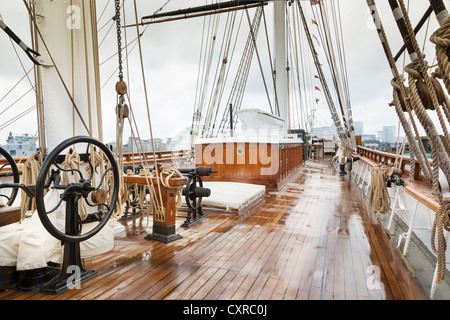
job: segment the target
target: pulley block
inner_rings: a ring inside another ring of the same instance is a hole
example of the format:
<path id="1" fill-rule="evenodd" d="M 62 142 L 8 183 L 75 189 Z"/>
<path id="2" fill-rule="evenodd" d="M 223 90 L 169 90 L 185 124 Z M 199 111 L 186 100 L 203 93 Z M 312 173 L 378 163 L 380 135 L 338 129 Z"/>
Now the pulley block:
<path id="1" fill-rule="evenodd" d="M 426 110 L 433 110 L 435 109 L 432 100 L 430 91 L 429 91 L 427 86 L 423 79 L 418 79 L 416 82 L 416 86 L 421 100 Z M 431 77 L 431 81 L 433 85 L 438 101 L 439 105 L 440 105 L 444 102 L 445 96 L 442 86 L 440 84 L 437 79 Z"/>

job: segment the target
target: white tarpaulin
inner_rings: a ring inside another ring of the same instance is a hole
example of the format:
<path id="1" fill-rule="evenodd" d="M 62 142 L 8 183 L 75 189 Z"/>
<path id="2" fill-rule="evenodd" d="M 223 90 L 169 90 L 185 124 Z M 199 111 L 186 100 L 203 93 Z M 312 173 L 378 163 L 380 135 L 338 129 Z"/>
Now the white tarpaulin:
<path id="1" fill-rule="evenodd" d="M 42 224 L 36 210 L 31 217 L 25 219 L 20 223 L 15 223 L 0 228 L 0 266 L 16 266 L 16 270 L 28 270 L 46 267 L 48 262 L 62 263 L 63 248 L 61 241 L 51 236 Z M 113 231 L 108 223 L 102 230 L 90 239 L 80 243 L 81 257 L 86 258 L 107 252 L 114 247 L 114 236 Z M 49 214 L 50 221 L 60 230 L 64 230 L 65 218 L 65 205 L 63 202 L 55 211 Z M 54 208 L 59 200 L 59 194 L 55 189 L 51 189 L 45 197 L 46 208 Z M 87 232 L 96 226 L 97 222 L 83 224 L 82 229 L 83 233 Z"/>
<path id="2" fill-rule="evenodd" d="M 239 210 L 241 209 L 260 196 L 265 193 L 265 185 L 260 185 L 243 183 L 227 182 L 221 182 L 209 181 L 207 182 L 203 182 L 203 186 L 211 190 L 211 196 L 202 198 L 202 206 L 206 207 L 210 206 L 213 207 L 224 208 L 228 210 Z"/>

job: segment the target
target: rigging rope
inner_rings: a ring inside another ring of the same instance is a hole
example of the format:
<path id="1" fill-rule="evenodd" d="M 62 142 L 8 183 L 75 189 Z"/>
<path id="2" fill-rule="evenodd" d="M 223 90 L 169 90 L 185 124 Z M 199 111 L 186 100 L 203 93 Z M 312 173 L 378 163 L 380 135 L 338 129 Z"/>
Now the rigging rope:
<path id="1" fill-rule="evenodd" d="M 85 122 L 74 100 L 74 98 L 71 94 L 61 74 L 59 69 L 56 64 L 52 55 L 40 30 L 38 26 L 37 20 L 30 7 L 26 2 L 26 0 L 22 0 L 26 8 L 33 23 L 34 29 L 36 31 L 40 38 L 46 50 L 54 68 L 67 94 L 81 121 L 87 132 L 91 137 L 93 135 L 92 134 Z"/>
<path id="2" fill-rule="evenodd" d="M 322 84 L 333 121 L 336 128 L 338 132 L 341 143 L 344 149 L 353 150 L 353 146 L 354 144 L 350 138 L 349 130 L 345 131 L 340 118 L 333 101 L 327 84 L 325 78 L 322 68 L 317 56 L 314 44 L 313 44 L 303 11 L 301 4 L 299 0 L 297 0 L 299 10 L 307 38 L 317 71 L 319 74 L 319 78 Z"/>
<path id="3" fill-rule="evenodd" d="M 143 80 L 144 93 L 145 97 L 147 113 L 148 122 L 149 126 L 150 136 L 152 143 L 152 148 L 155 168 L 157 173 L 158 172 L 154 142 L 153 135 L 150 113 L 148 94 L 145 76 L 144 67 L 140 37 L 138 37 L 138 43 L 140 60 L 142 80 Z M 160 178 L 156 179 L 158 191 L 157 196 L 155 195 L 153 199 L 155 209 L 160 210 L 160 221 L 165 221 L 165 211 L 162 205 L 163 203 L 162 199 L 162 195 L 160 185 Z M 137 7 L 136 0 L 134 0 L 134 7 L 136 24 L 136 28 L 137 36 L 139 36 L 139 28 L 137 12 Z M 149 186 L 150 190 L 154 190 L 153 182 Z M 138 140 L 142 143 L 141 139 Z M 154 213 L 156 214 L 158 211 Z"/>
<path id="4" fill-rule="evenodd" d="M 411 103 L 429 138 L 432 139 L 433 159 L 436 157 L 436 162 L 433 169 L 433 180 L 436 181 L 435 172 L 438 171 L 434 168 L 440 166 L 448 182 L 449 180 L 449 172 L 448 168 L 450 162 L 437 132 L 420 99 L 417 99 L 417 92 L 409 94 L 407 94 L 400 77 L 382 25 L 376 7 L 374 0 L 368 1 L 367 2 L 377 26 L 378 32 L 390 65 L 391 69 L 394 74 L 395 78 L 393 82 L 397 81 L 398 88 L 400 91 L 403 102 L 412 120 L 412 114 L 408 103 Z M 433 225 L 432 236 L 432 246 L 434 251 L 438 253 L 439 258 L 438 263 L 438 281 L 439 283 L 445 274 L 445 251 L 446 247 L 445 238 L 442 237 L 444 225 L 448 228 L 448 216 L 450 212 L 450 208 L 448 205 L 448 199 L 443 199 L 438 187 L 437 189 L 440 200 L 440 207 L 437 211 Z M 403 0 L 399 0 L 402 13 L 407 26 L 409 36 L 411 39 L 415 52 L 418 56 L 412 64 L 404 68 L 410 75 L 410 81 L 411 91 L 415 90 L 415 83 L 412 82 L 417 78 L 417 74 L 421 72 L 425 79 L 427 87 L 430 92 L 435 109 L 438 108 L 436 93 L 432 87 L 431 81 L 428 75 L 427 68 L 424 60 L 424 56 L 420 52 L 414 35 L 412 29 Z M 397 94 L 397 90 L 394 89 L 394 98 L 397 112 L 400 116 L 402 112 Z M 438 231 L 438 249 L 435 248 L 434 241 L 436 230 Z M 409 137 L 411 147 L 415 141 Z M 426 158 L 426 154 L 424 152 L 422 155 Z M 425 169 L 424 165 L 421 169 Z"/>
<path id="5" fill-rule="evenodd" d="M 448 181 L 450 182 L 450 159 L 435 128 L 433 123 L 427 113 L 418 94 L 416 85 L 414 80 L 421 76 L 425 82 L 432 100 L 433 105 L 438 117 L 444 133 L 445 138 L 449 144 L 450 142 L 450 136 L 448 131 L 440 109 L 436 91 L 428 73 L 428 67 L 425 60 L 425 55 L 421 53 L 419 46 L 416 39 L 415 34 L 410 22 L 403 0 L 399 0 L 399 3 L 411 42 L 417 55 L 417 59 L 404 69 L 409 73 L 409 78 L 410 88 L 412 91 L 416 108 L 415 110 L 421 120 L 423 126 L 432 142 L 432 146 L 435 150 L 436 159 L 438 163 L 437 165 L 442 169 Z M 434 170 L 436 175 L 437 170 Z"/>
<path id="6" fill-rule="evenodd" d="M 410 122 L 408 122 L 404 114 L 400 100 L 402 88 L 407 95 L 406 89 L 403 85 L 403 81 L 399 79 L 400 85 L 392 78 L 391 83 L 393 87 L 393 101 L 396 112 L 405 133 L 408 139 L 410 147 L 411 154 L 410 155 L 411 171 L 413 172 L 415 164 L 414 156 L 417 157 L 420 167 L 421 165 L 422 170 L 430 183 L 432 183 L 433 179 L 431 174 L 432 170 L 430 165 L 427 159 L 425 150 L 416 125 L 414 119 L 411 109 L 409 95 L 405 98 L 403 98 L 404 103 L 410 118 Z M 415 136 L 416 137 L 418 138 L 419 142 L 417 147 Z M 415 137 L 410 126 L 412 125 L 414 129 Z M 420 150 L 416 149 L 420 147 Z"/>
<path id="7" fill-rule="evenodd" d="M 231 103 L 232 109 L 232 121 L 230 118 L 229 109 L 225 107 L 219 127 L 218 132 L 226 132 L 231 126 L 236 127 L 237 120 L 236 113 L 241 107 L 244 93 L 247 83 L 251 63 L 255 49 L 255 40 L 258 33 L 261 19 L 261 15 L 263 11 L 263 7 L 257 7 L 253 21 L 250 25 L 250 30 L 236 74 L 227 103 L 224 105 L 228 107 Z M 269 103 L 270 105 L 270 98 Z"/>
<path id="8" fill-rule="evenodd" d="M 336 18 L 337 12 L 334 6 L 330 9 L 331 15 L 328 14 L 328 11 L 324 2 L 320 2 L 317 11 L 319 11 L 320 19 L 318 31 L 324 47 L 324 51 L 328 62 L 335 90 L 345 132 L 351 133 L 352 131 L 353 121 L 351 117 L 351 112 L 350 101 L 347 82 L 346 67 L 344 63 L 343 43 L 341 26 L 340 28 Z M 330 22 L 334 25 L 335 43 L 333 41 L 331 37 L 332 31 L 330 26 Z M 352 137 L 350 143 L 356 147 L 354 137 Z M 314 18 L 319 21 L 316 16 L 313 9 Z M 346 108 L 343 107 L 345 103 Z M 337 45 L 337 51 L 335 48 Z M 332 19 L 328 18 L 331 16 Z"/>
<path id="9" fill-rule="evenodd" d="M 194 111 L 195 123 L 194 128 L 191 133 L 191 148 L 193 145 L 193 141 L 194 137 L 198 134 L 202 115 L 206 97 L 206 89 L 208 85 L 210 73 L 216 41 L 216 36 L 219 24 L 220 19 L 214 14 L 213 18 L 209 17 L 208 32 L 205 34 L 209 34 L 211 29 L 211 36 L 206 36 L 205 53 L 204 51 L 205 57 L 203 61 L 203 67 L 199 91 L 200 95 L 198 102 L 196 97 L 197 105 L 195 113 Z M 213 31 L 211 25 L 213 25 Z M 203 54 L 201 52 L 201 57 Z"/>
<path id="10" fill-rule="evenodd" d="M 34 68 L 33 66 L 32 68 L 28 70 L 24 76 L 7 92 L 0 100 L 0 102 L 4 100 L 18 85 L 22 82 Z"/>
<path id="11" fill-rule="evenodd" d="M 217 67 L 215 79 L 216 84 L 213 86 L 209 104 L 202 133 L 202 137 L 208 137 L 213 135 L 215 124 L 215 118 L 212 122 L 213 113 L 217 118 L 217 113 L 224 88 L 226 67 L 229 66 L 229 58 L 228 56 L 231 45 L 231 41 L 234 27 L 234 23 L 236 16 L 236 11 L 228 14 L 221 47 L 221 56 L 223 51 L 223 56 L 219 57 L 219 61 Z"/>

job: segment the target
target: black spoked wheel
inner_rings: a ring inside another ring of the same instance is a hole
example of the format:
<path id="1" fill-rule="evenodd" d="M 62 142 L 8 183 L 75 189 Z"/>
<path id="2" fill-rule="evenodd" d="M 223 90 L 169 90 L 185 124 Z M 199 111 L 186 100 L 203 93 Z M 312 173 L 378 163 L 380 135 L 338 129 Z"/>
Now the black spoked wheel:
<path id="1" fill-rule="evenodd" d="M 203 214 L 202 207 L 202 201 L 203 197 L 210 197 L 210 188 L 203 188 L 203 183 L 201 177 L 195 171 L 193 173 L 189 175 L 188 181 L 185 188 L 183 190 L 183 194 L 185 197 L 186 204 L 188 208 L 185 222 L 181 226 L 185 227 L 189 227 L 194 224 L 207 217 Z"/>
<path id="2" fill-rule="evenodd" d="M 120 184 L 118 166 L 111 151 L 102 143 L 94 138 L 81 136 L 67 139 L 55 148 L 45 159 L 38 176 L 36 186 L 36 206 L 41 222 L 50 234 L 64 243 L 64 251 L 63 262 L 60 275 L 41 288 L 41 292 L 53 294 L 58 294 L 72 288 L 77 284 L 95 275 L 97 271 L 85 270 L 81 259 L 80 242 L 89 239 L 99 232 L 106 224 L 112 215 L 118 196 Z M 65 222 L 65 228 L 61 231 L 51 220 L 49 215 L 59 209 L 64 201 L 65 205 Z M 52 208 L 47 208 L 44 199 L 46 192 L 54 192 L 55 188 L 60 195 L 56 205 L 51 203 Z M 99 221 L 90 231 L 82 233 L 82 223 Z M 79 270 L 73 279 L 71 275 L 74 267 Z"/>
<path id="3" fill-rule="evenodd" d="M 8 161 L 4 164 L 0 164 L 0 177 L 8 177 L 13 176 L 13 184 L 19 184 L 20 180 L 19 170 L 14 160 L 8 152 L 4 149 L 0 147 L 0 155 Z M 16 198 L 18 191 L 19 187 L 12 186 L 11 185 L 3 188 L 8 189 L 13 189 L 9 194 L 10 195 L 0 194 L 0 202 L 4 198 L 7 200 L 6 203 L 9 207 L 13 204 Z"/>
<path id="4" fill-rule="evenodd" d="M 197 196 L 196 198 L 196 188 L 203 188 L 203 183 L 201 178 L 196 176 L 192 176 L 194 177 L 189 177 L 188 181 L 186 185 L 185 195 L 184 193 L 186 203 L 189 208 L 194 210 L 198 210 L 201 206 L 202 196 Z M 197 187 L 197 183 L 198 181 L 198 185 Z"/>
<path id="5" fill-rule="evenodd" d="M 36 186 L 36 206 L 41 221 L 48 232 L 56 238 L 64 242 L 75 243 L 89 239 L 103 228 L 113 213 L 119 192 L 120 180 L 118 167 L 113 155 L 106 145 L 95 139 L 90 137 L 81 136 L 67 139 L 59 145 L 46 157 L 38 176 Z M 65 230 L 59 230 L 49 218 L 49 214 L 59 208 L 64 201 L 66 205 L 66 225 Z M 62 191 L 56 207 L 48 208 L 44 202 L 44 195 L 52 188 Z M 67 155 L 80 150 L 86 151 L 80 154 L 80 161 L 84 161 L 84 171 L 75 165 L 67 167 Z M 88 222 L 98 221 L 97 225 L 88 232 L 81 234 L 81 225 L 83 221 Z M 96 211 L 87 215 L 82 222 L 80 216 L 80 205 L 83 205 L 83 200 L 86 208 L 95 208 L 89 211 Z M 68 175 L 70 178 L 70 182 L 65 181 Z M 96 153 L 97 157 L 92 156 Z"/>

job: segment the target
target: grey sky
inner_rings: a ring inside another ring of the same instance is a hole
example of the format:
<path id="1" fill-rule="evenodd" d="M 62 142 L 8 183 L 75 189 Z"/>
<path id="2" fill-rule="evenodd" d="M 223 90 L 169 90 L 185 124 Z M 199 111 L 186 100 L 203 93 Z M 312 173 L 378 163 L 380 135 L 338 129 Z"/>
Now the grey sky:
<path id="1" fill-rule="evenodd" d="M 145 67 L 154 137 L 166 138 L 172 136 L 180 129 L 191 125 L 194 104 L 203 17 L 181 21 L 151 25 L 147 29 L 142 39 Z M 387 105 L 392 100 L 391 73 L 367 7 L 366 0 L 340 0 L 341 6 L 346 58 L 353 116 L 354 121 L 364 121 L 365 133 L 375 133 L 385 125 L 398 125 L 398 119 L 393 109 Z M 117 58 L 113 58 L 101 66 L 101 85 L 106 84 L 102 92 L 102 104 L 105 142 L 115 141 L 115 83 L 117 79 L 117 71 L 108 83 L 105 82 L 117 66 Z M 25 74 L 8 38 L 2 31 L 0 37 L 0 99 Z M 142 137 L 148 138 L 149 134 L 137 46 L 129 57 L 131 80 L 129 84 L 132 100 L 132 105 L 138 118 Z M 18 34 L 25 42 L 30 43 L 29 19 L 22 0 L 1 1 L 0 12 L 6 24 Z M 247 92 L 244 98 L 243 107 L 266 107 L 267 102 L 258 67 L 254 58 Z M 383 23 L 387 31 L 392 50 L 396 53 L 401 45 L 401 39 L 387 1 L 377 1 Z M 28 133 L 34 135 L 37 129 L 34 111 L 0 132 L 0 144 L 4 144 L 10 130 L 15 134 Z M 18 103 L 0 115 L 0 125 L 17 114 L 36 104 L 32 91 Z M 100 47 L 100 58 L 101 62 L 114 53 L 117 47 L 114 27 Z M 314 92 L 320 103 L 317 107 L 319 114 L 315 125 L 329 125 L 331 121 L 329 111 L 322 93 Z M 139 18 L 152 13 L 162 6 L 167 0 L 153 0 L 149 1 L 137 0 Z M 10 96 L 0 102 L 0 113 L 13 102 L 31 88 L 29 81 L 23 81 Z M 411 5 L 410 14 L 413 25 L 417 23 L 430 4 L 428 0 L 413 0 Z M 205 0 L 171 0 L 163 10 L 167 11 L 204 4 Z M 100 42 L 111 24 L 107 23 L 113 15 L 113 1 L 110 1 L 98 27 L 106 26 L 99 34 Z M 134 12 L 133 1 L 126 1 L 127 23 L 134 23 Z M 425 49 L 429 65 L 434 60 L 434 48 L 428 40 Z M 431 17 L 427 39 L 438 26 L 434 13 Z M 16 47 L 27 71 L 32 65 L 17 46 Z M 99 16 L 108 0 L 97 0 L 97 12 Z M 136 38 L 136 30 L 131 27 L 127 32 L 128 40 Z M 422 46 L 425 33 L 425 26 L 418 36 L 418 41 Z M 243 40 L 247 37 L 248 26 L 243 24 Z M 325 57 L 319 52 L 321 63 L 327 68 Z M 238 51 L 233 59 L 238 63 L 241 55 Z M 401 71 L 403 62 L 401 58 L 397 64 Z M 126 140 L 130 134 L 127 128 L 124 134 Z M 314 25 L 309 25 L 311 31 L 316 34 Z M 271 11 L 268 6 L 267 12 L 269 20 Z M 304 7 L 309 14 L 309 5 Z M 445 0 L 448 9 L 450 1 Z M 435 126 L 441 132 L 440 125 Z M 33 81 L 33 73 L 29 77 Z M 409 63 L 408 56 L 405 63 Z"/>

